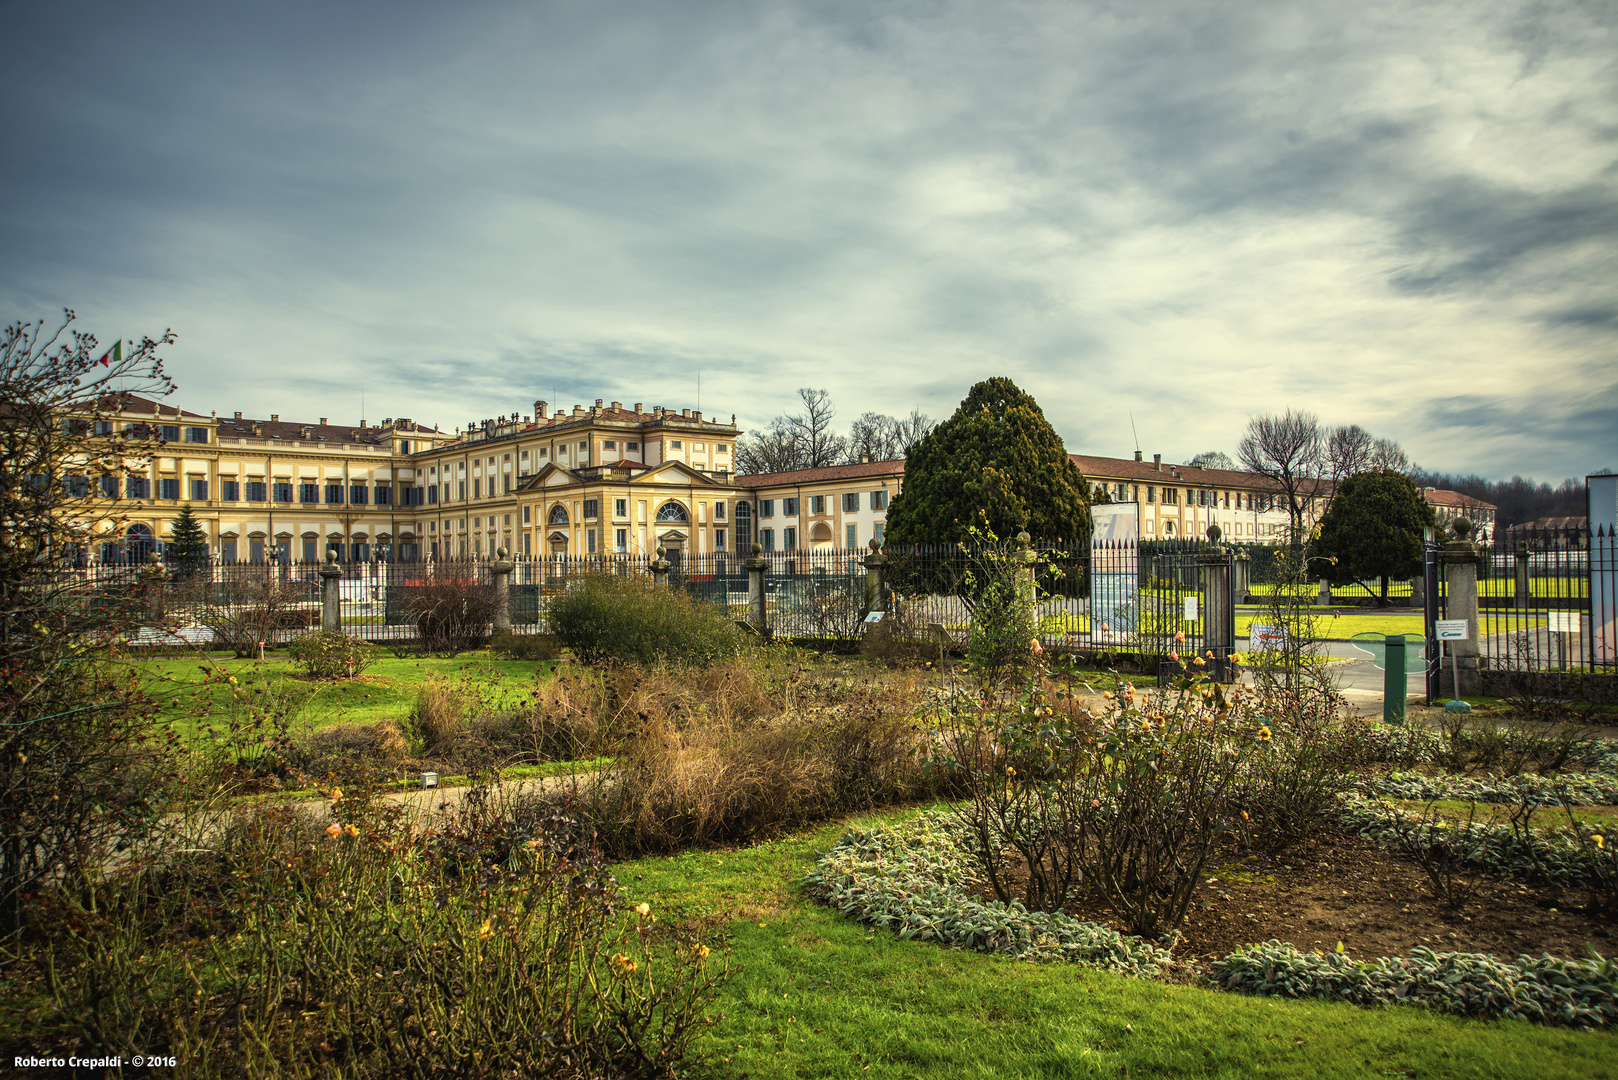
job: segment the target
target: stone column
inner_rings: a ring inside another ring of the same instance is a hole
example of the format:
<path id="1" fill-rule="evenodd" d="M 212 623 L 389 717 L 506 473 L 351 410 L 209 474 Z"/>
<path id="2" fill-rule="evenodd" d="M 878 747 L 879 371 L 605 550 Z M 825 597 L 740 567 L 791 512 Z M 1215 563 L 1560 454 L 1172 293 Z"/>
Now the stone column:
<path id="1" fill-rule="evenodd" d="M 1331 587 L 1329 581 L 1325 578 L 1319 578 L 1318 583 L 1319 588 L 1316 603 L 1318 606 L 1328 606 L 1332 604 L 1332 600 Z"/>
<path id="2" fill-rule="evenodd" d="M 1466 640 L 1445 642 L 1446 658 L 1453 657 L 1453 661 L 1445 664 L 1440 676 L 1441 680 L 1458 667 L 1459 686 L 1451 689 L 1455 697 L 1475 696 L 1481 692 L 1479 665 L 1480 654 L 1477 591 L 1479 553 L 1470 540 L 1471 524 L 1467 519 L 1457 518 L 1449 528 L 1456 539 L 1445 544 L 1441 553 L 1446 591 L 1444 618 L 1448 620 L 1465 619 L 1468 624 L 1469 636 Z"/>
<path id="3" fill-rule="evenodd" d="M 321 566 L 318 572 L 321 579 L 322 605 L 322 630 L 336 631 L 340 630 L 340 602 L 342 569 L 336 564 L 337 552 L 328 548 L 325 564 Z"/>
<path id="4" fill-rule="evenodd" d="M 1023 602 L 1028 606 L 1030 620 L 1037 629 L 1039 622 L 1037 603 L 1036 572 L 1038 557 L 1031 547 L 1031 535 L 1025 530 L 1018 533 L 1015 540 L 1016 548 L 1014 559 L 1022 566 L 1017 576 L 1017 586 Z"/>
<path id="5" fill-rule="evenodd" d="M 867 544 L 870 554 L 861 560 L 861 564 L 866 570 L 864 607 L 869 612 L 885 612 L 889 611 L 886 575 L 887 557 L 881 550 L 880 542 L 874 538 Z M 866 626 L 862 646 L 865 651 L 879 650 L 894 632 L 885 614 L 883 620 Z"/>
<path id="6" fill-rule="evenodd" d="M 495 602 L 493 621 L 495 631 L 509 632 L 511 628 L 510 606 L 511 588 L 510 579 L 514 564 L 509 559 L 509 550 L 501 546 L 496 553 L 496 560 L 490 564 L 491 579 Z"/>
<path id="7" fill-rule="evenodd" d="M 1203 650 L 1213 652 L 1215 659 L 1209 672 L 1223 679 L 1228 675 L 1228 657 L 1235 651 L 1234 626 L 1235 591 L 1233 587 L 1238 562 L 1221 544 L 1222 532 L 1216 525 L 1208 527 L 1207 534 L 1211 546 L 1199 556 L 1199 585 L 1203 595 Z"/>
<path id="8" fill-rule="evenodd" d="M 1424 609 L 1426 601 L 1426 581 L 1425 572 L 1410 579 L 1411 592 L 1410 605 L 1411 609 Z"/>
<path id="9" fill-rule="evenodd" d="M 649 565 L 649 569 L 653 575 L 655 585 L 667 587 L 668 583 L 668 575 L 672 568 L 672 563 L 665 558 L 666 549 L 660 546 L 656 550 L 656 557 Z"/>
<path id="10" fill-rule="evenodd" d="M 748 576 L 747 604 L 749 624 L 762 636 L 768 637 L 767 599 L 765 579 L 769 561 L 762 558 L 762 546 L 756 542 L 752 544 L 750 557 L 743 563 Z"/>
<path id="11" fill-rule="evenodd" d="M 1244 602 L 1251 591 L 1251 561 L 1245 553 L 1238 552 L 1234 557 L 1232 565 L 1232 577 L 1231 590 L 1233 598 L 1233 602 L 1238 601 Z"/>

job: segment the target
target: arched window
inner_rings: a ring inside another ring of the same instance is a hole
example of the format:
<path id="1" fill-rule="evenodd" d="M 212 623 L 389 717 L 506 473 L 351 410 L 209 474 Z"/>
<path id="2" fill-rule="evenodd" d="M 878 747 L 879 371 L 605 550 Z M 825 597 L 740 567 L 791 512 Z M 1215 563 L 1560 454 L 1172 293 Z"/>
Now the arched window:
<path id="1" fill-rule="evenodd" d="M 656 521 L 661 522 L 670 522 L 685 523 L 689 521 L 686 509 L 680 503 L 669 501 L 660 506 L 656 514 Z"/>
<path id="2" fill-rule="evenodd" d="M 131 525 L 126 534 L 126 558 L 132 564 L 144 563 L 151 552 L 155 550 L 155 538 L 149 527 L 139 522 Z"/>
<path id="3" fill-rule="evenodd" d="M 564 505 L 558 502 L 551 510 L 549 514 L 548 521 L 548 525 L 568 525 L 568 516 Z"/>

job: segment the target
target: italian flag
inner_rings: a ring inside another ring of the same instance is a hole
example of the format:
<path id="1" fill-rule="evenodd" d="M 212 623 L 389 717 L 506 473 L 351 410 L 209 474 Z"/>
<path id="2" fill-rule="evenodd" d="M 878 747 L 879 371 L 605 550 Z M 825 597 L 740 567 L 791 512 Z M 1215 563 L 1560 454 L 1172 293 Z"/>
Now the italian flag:
<path id="1" fill-rule="evenodd" d="M 101 366 L 106 367 L 112 362 L 121 363 L 122 357 L 121 338 L 96 362 Z"/>

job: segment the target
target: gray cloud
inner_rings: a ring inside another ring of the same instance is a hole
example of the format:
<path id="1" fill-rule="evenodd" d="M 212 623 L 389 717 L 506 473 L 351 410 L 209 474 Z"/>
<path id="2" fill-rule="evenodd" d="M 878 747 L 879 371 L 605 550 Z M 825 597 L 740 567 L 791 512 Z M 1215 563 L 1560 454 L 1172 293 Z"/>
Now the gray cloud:
<path id="1" fill-rule="evenodd" d="M 35 42 L 0 71 L 7 108 L 0 148 L 0 310 L 30 318 L 70 304 L 103 336 L 177 328 L 171 359 L 189 407 L 336 413 L 347 408 L 447 422 L 599 397 L 694 408 L 699 369 L 705 410 L 762 425 L 806 385 L 829 387 L 846 418 L 871 408 L 948 415 L 972 381 L 1001 373 L 1025 381 L 1076 452 L 1127 454 L 1133 409 L 1143 443 L 1172 457 L 1234 444 L 1248 415 L 1296 405 L 1403 440 L 1424 464 L 1470 472 L 1570 475 L 1618 458 L 1612 401 L 1618 112 L 1610 5 L 1571 2 L 1402 5 L 970 2 L 942 4 L 276 5 L 260 8 L 59 4 L 0 13 L 7 40 Z"/>

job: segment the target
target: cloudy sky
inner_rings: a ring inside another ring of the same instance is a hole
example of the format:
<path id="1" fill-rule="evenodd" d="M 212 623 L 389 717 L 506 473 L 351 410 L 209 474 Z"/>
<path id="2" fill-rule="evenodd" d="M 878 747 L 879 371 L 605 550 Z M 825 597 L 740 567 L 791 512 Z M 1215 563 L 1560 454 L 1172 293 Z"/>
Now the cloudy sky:
<path id="1" fill-rule="evenodd" d="M 0 70 L 0 315 L 50 319 L 65 305 L 103 339 L 176 330 L 168 358 L 186 408 L 358 421 L 402 414 L 441 424 L 603 398 L 684 407 L 703 409 L 761 427 L 805 385 L 830 389 L 844 421 L 868 409 L 948 415 L 975 380 L 1007 374 L 1035 395 L 1073 452 L 1123 456 L 1139 446 L 1173 460 L 1234 446 L 1249 415 L 1295 406 L 1400 439 L 1426 467 L 1554 480 L 1618 463 L 1618 8 L 1606 2 L 1013 2 L 367 4 L 54 2 L 0 8 L 8 61 Z"/>

